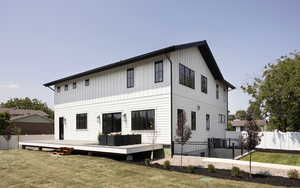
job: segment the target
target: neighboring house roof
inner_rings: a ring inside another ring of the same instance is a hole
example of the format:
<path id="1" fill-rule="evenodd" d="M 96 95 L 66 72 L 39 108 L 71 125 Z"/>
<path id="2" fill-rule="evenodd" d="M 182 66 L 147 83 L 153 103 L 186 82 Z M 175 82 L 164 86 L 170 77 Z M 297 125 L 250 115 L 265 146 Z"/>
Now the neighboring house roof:
<path id="1" fill-rule="evenodd" d="M 50 119 L 45 116 L 38 114 L 27 114 L 29 115 L 17 116 L 10 118 L 10 122 L 24 122 L 39 123 L 43 122 L 44 123 L 48 122 L 49 123 L 53 123 L 53 120 Z"/>
<path id="2" fill-rule="evenodd" d="M 21 116 L 28 115 L 37 114 L 42 116 L 46 116 L 47 118 L 48 114 L 42 111 L 38 110 L 29 110 L 25 109 L 9 108 L 0 108 L 0 113 L 6 112 L 10 114 L 12 116 Z"/>
<path id="3" fill-rule="evenodd" d="M 48 87 L 56 84 L 62 82 L 67 81 L 85 76 L 91 74 L 111 69 L 120 66 L 136 62 L 144 59 L 149 58 L 167 53 L 175 51 L 192 47 L 198 47 L 198 48 L 202 55 L 208 67 L 212 73 L 215 79 L 218 80 L 222 81 L 229 87 L 235 90 L 235 86 L 234 86 L 225 80 L 216 62 L 208 45 L 206 41 L 204 40 L 205 41 L 201 41 L 183 44 L 170 46 L 171 47 L 164 48 L 144 54 L 137 56 L 124 60 L 103 66 L 87 71 L 77 74 L 73 75 L 44 84 L 44 86 Z"/>
<path id="4" fill-rule="evenodd" d="M 246 126 L 248 121 L 246 120 L 236 120 L 232 121 L 232 126 L 237 127 L 242 127 Z M 266 126 L 267 124 L 266 120 L 255 120 L 256 125 L 261 126 Z"/>

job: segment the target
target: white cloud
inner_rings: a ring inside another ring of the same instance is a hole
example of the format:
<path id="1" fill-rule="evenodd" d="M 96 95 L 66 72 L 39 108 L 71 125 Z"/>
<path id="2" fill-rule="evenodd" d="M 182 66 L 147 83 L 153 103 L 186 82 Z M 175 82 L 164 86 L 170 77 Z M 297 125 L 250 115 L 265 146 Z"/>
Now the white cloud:
<path id="1" fill-rule="evenodd" d="M 0 84 L 0 88 L 12 89 L 16 89 L 20 87 L 19 86 L 18 84 Z"/>

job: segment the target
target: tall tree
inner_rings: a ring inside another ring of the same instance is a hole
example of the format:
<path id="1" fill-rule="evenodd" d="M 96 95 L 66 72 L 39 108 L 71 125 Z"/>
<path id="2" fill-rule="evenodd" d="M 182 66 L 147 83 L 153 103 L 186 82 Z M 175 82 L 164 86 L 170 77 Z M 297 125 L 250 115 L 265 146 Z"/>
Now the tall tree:
<path id="1" fill-rule="evenodd" d="M 43 111 L 49 115 L 49 118 L 54 119 L 54 114 L 53 110 L 48 107 L 46 103 L 45 103 L 40 100 L 33 98 L 35 99 L 31 99 L 27 97 L 23 98 L 14 98 L 9 100 L 4 103 L 1 103 L 1 106 L 9 108 L 18 107 L 16 108 L 23 109 L 39 110 Z"/>
<path id="2" fill-rule="evenodd" d="M 236 110 L 235 118 L 238 119 L 242 120 L 246 120 L 246 114 L 247 114 L 245 110 L 238 110 L 237 112 Z"/>
<path id="3" fill-rule="evenodd" d="M 253 83 L 241 87 L 246 93 L 250 94 L 253 99 L 252 102 L 256 109 L 260 109 L 264 117 L 268 117 L 269 123 L 273 129 L 277 129 L 284 132 L 289 131 L 300 131 L 300 62 L 300 52 L 296 53 L 291 53 L 290 56 L 284 56 L 279 59 L 276 63 L 266 65 L 263 74 L 261 78 L 255 78 Z"/>

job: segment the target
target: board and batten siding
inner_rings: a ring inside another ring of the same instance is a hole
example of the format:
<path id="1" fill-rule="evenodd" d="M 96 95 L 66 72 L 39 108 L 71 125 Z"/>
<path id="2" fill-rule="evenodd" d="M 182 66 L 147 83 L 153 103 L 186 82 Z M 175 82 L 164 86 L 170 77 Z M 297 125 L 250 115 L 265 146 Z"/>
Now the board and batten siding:
<path id="1" fill-rule="evenodd" d="M 103 97 L 121 95 L 129 93 L 135 94 L 133 93 L 140 91 L 146 91 L 150 89 L 165 87 L 170 85 L 170 65 L 168 61 L 162 56 L 152 58 L 148 59 L 134 63 L 118 67 L 105 71 L 93 74 L 69 81 L 61 83 L 55 86 L 61 86 L 61 90 L 59 93 L 55 92 L 54 101 L 55 105 L 78 101 L 94 99 Z M 163 59 L 164 78 L 163 82 L 155 83 L 154 80 L 154 66 L 155 62 Z M 127 88 L 127 69 L 134 68 L 134 88 Z M 89 86 L 85 86 L 84 82 L 87 78 L 90 80 Z M 76 82 L 77 88 L 72 90 L 72 82 Z M 64 91 L 64 86 L 68 83 L 68 91 Z"/>
<path id="2" fill-rule="evenodd" d="M 191 126 L 191 111 L 196 112 L 196 130 L 192 132 L 192 136 L 190 141 L 207 141 L 207 138 L 225 138 L 226 123 L 219 123 L 219 114 L 223 114 L 227 117 L 227 88 L 224 93 L 224 84 L 216 80 L 209 69 L 197 47 L 187 48 L 189 49 L 179 50 L 171 53 L 170 57 L 173 63 L 173 120 L 174 124 L 173 129 L 173 137 L 176 138 L 177 118 L 177 109 L 184 109 L 186 113 L 187 122 L 188 126 Z M 179 64 L 182 64 L 195 71 L 195 89 L 192 89 L 183 85 L 179 84 Z M 207 76 L 207 94 L 203 93 L 201 90 L 201 75 Z M 210 129 L 208 132 L 206 129 L 206 114 L 210 114 Z M 216 84 L 219 84 L 219 99 L 216 99 Z M 200 106 L 200 109 L 197 107 Z"/>
<path id="3" fill-rule="evenodd" d="M 107 113 L 113 113 L 122 112 L 122 134 L 142 134 L 142 143 L 157 143 L 169 145 L 171 143 L 170 108 L 170 63 L 162 57 L 156 57 L 124 66 L 119 67 L 78 79 L 56 85 L 61 87 L 60 93 L 55 93 L 55 139 L 59 139 L 59 117 L 63 117 L 66 119 L 64 127 L 64 140 L 82 140 L 97 141 L 98 134 L 102 132 L 102 114 Z M 146 110 L 149 109 L 155 109 L 155 130 L 148 130 L 132 131 L 131 126 L 131 112 L 137 110 Z M 163 60 L 164 76 L 163 82 L 157 83 L 154 82 L 154 61 Z M 87 130 L 76 130 L 76 114 L 87 113 Z M 134 88 L 127 88 L 127 68 L 134 68 Z M 90 85 L 85 87 L 84 83 L 84 79 L 90 79 Z M 75 80 L 77 84 L 77 89 L 72 89 L 72 84 Z M 69 84 L 68 91 L 64 91 L 64 84 Z"/>

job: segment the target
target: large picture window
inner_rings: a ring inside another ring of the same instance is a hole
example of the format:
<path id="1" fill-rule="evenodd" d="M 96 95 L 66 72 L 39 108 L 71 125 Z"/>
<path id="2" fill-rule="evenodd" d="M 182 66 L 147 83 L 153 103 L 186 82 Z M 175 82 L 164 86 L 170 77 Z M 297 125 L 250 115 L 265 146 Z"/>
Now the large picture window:
<path id="1" fill-rule="evenodd" d="M 132 130 L 154 130 L 155 126 L 155 110 L 143 110 L 139 111 L 132 111 L 131 117 L 132 125 Z"/>
<path id="2" fill-rule="evenodd" d="M 128 69 L 127 70 L 127 88 L 133 88 L 134 86 L 134 69 L 132 68 Z"/>
<path id="3" fill-rule="evenodd" d="M 155 62 L 155 83 L 162 82 L 163 82 L 163 61 L 159 61 Z"/>
<path id="4" fill-rule="evenodd" d="M 205 76 L 201 75 L 201 90 L 203 93 L 207 93 L 207 78 Z"/>
<path id="5" fill-rule="evenodd" d="M 181 64 L 179 64 L 179 83 L 186 86 L 191 88 L 194 89 L 195 87 L 195 72 L 189 68 Z"/>
<path id="6" fill-rule="evenodd" d="M 81 114 L 77 114 L 76 117 L 76 129 L 87 129 L 87 113 L 83 113 Z"/>

